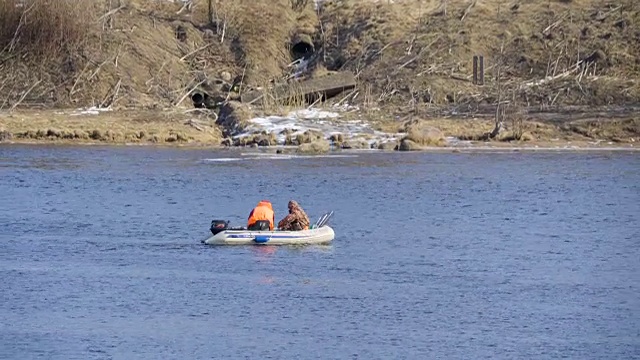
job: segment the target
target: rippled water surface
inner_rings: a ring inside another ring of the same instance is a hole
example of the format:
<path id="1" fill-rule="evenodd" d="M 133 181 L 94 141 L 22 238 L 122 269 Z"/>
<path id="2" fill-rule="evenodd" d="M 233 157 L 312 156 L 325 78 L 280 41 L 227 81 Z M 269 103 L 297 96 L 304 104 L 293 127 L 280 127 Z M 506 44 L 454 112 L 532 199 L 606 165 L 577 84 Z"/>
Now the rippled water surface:
<path id="1" fill-rule="evenodd" d="M 0 146 L 0 359 L 298 359 L 499 359 L 625 359 L 640 358 L 640 159 L 637 153 L 382 154 L 365 152 L 326 157 L 278 157 L 229 151 L 84 147 Z M 263 246 L 211 247 L 199 243 L 207 235 L 210 219 L 223 218 L 242 225 L 251 208 L 263 197 L 273 201 L 278 219 L 284 216 L 288 199 L 297 199 L 314 220 L 327 209 L 336 211 L 330 223 L 337 233 L 333 245 L 295 248 Z"/>

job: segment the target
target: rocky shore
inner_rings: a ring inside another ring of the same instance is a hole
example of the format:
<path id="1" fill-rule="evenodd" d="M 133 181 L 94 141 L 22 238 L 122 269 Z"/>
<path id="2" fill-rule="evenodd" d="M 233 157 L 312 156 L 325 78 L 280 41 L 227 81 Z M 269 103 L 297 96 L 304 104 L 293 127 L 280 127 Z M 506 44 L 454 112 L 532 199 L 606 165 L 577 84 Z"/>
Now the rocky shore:
<path id="1" fill-rule="evenodd" d="M 0 144 L 81 144 L 167 146 L 222 148 L 228 147 L 273 149 L 280 152 L 314 154 L 353 150 L 403 151 L 426 151 L 456 149 L 490 150 L 495 149 L 638 149 L 640 138 L 640 120 L 631 113 L 624 116 L 613 112 L 607 117 L 595 117 L 575 112 L 570 116 L 576 120 L 567 119 L 567 113 L 541 113 L 533 115 L 519 123 L 504 123 L 502 132 L 494 138 L 488 138 L 496 122 L 490 117 L 436 117 L 406 120 L 377 115 L 373 116 L 355 108 L 329 109 L 302 109 L 283 115 L 257 116 L 249 111 L 230 110 L 224 121 L 214 121 L 208 112 L 199 110 L 163 111 L 108 111 L 93 109 L 0 112 Z"/>

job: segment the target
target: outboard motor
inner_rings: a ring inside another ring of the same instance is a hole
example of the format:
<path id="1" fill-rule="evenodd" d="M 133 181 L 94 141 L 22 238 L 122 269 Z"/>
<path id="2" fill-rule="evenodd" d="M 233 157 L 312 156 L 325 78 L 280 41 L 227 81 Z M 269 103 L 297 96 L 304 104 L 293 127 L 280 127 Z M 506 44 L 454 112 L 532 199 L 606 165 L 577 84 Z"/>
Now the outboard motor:
<path id="1" fill-rule="evenodd" d="M 211 223 L 210 231 L 211 231 L 213 235 L 215 235 L 219 233 L 228 229 L 229 221 L 219 220 L 213 220 Z"/>

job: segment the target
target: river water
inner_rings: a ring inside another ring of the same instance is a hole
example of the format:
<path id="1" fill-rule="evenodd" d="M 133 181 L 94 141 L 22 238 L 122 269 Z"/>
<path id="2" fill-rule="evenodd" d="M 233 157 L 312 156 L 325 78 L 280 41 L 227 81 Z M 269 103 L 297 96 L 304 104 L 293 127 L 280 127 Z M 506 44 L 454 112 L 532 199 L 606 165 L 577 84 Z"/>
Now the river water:
<path id="1" fill-rule="evenodd" d="M 92 147 L 0 146 L 0 359 L 309 359 L 629 359 L 640 358 L 640 157 L 635 153 L 344 153 L 340 156 L 297 157 L 227 151 Z M 251 208 L 263 197 L 273 201 L 277 219 L 284 217 L 288 199 L 296 199 L 314 220 L 327 209 L 336 211 L 330 222 L 337 235 L 332 245 L 291 248 L 270 246 L 210 247 L 199 242 L 208 235 L 209 222 L 216 217 L 242 226 Z"/>

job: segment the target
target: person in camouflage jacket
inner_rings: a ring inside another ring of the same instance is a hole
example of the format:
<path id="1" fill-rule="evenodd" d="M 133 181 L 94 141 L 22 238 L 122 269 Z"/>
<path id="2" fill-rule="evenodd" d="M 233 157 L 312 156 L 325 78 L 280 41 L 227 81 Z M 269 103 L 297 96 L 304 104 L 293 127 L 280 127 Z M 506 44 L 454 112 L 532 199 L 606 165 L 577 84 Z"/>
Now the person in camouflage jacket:
<path id="1" fill-rule="evenodd" d="M 278 229 L 283 230 L 296 231 L 309 229 L 310 221 L 307 215 L 297 202 L 295 200 L 291 200 L 288 204 L 289 214 L 278 223 Z"/>

